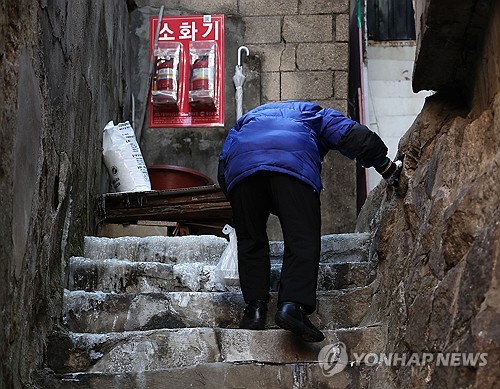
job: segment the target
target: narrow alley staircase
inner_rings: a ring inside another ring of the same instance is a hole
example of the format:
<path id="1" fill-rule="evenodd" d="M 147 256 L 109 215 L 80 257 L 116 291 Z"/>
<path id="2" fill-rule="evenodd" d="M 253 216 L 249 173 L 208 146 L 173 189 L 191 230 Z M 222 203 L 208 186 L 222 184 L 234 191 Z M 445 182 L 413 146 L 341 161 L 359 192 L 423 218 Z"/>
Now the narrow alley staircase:
<path id="1" fill-rule="evenodd" d="M 339 234 L 323 236 L 320 271 L 318 282 L 318 309 L 310 318 L 325 334 L 326 339 L 319 343 L 305 343 L 290 332 L 280 329 L 274 323 L 274 317 L 283 248 L 283 242 L 271 242 L 272 276 L 272 290 L 266 331 L 239 330 L 238 324 L 245 305 L 238 287 L 228 287 L 214 281 L 214 268 L 227 244 L 227 239 L 214 236 L 153 237 L 85 238 L 84 257 L 69 258 L 67 286 L 64 293 L 63 323 L 65 328 L 51 336 L 48 349 L 48 365 L 55 374 L 51 384 L 55 388 L 258 388 L 365 388 L 375 367 L 364 365 L 347 366 L 339 373 L 329 377 L 324 365 L 318 362 L 319 351 L 326 345 L 342 342 L 346 345 L 349 362 L 354 360 L 353 353 L 378 353 L 383 349 L 384 329 L 367 318 L 378 264 L 369 256 L 370 239 L 368 234 Z"/>

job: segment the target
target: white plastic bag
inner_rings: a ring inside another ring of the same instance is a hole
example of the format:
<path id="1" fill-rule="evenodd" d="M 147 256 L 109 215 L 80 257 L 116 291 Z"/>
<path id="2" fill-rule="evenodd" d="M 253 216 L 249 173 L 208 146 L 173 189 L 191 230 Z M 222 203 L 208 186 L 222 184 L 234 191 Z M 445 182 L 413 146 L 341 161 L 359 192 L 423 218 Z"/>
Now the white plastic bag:
<path id="1" fill-rule="evenodd" d="M 114 121 L 110 121 L 104 128 L 103 137 L 103 152 L 104 162 L 111 178 L 113 187 L 116 192 L 141 191 L 147 191 L 151 190 L 151 186 L 148 171 L 143 158 L 133 130 L 129 122 L 121 123 L 114 125 Z"/>
<path id="2" fill-rule="evenodd" d="M 236 232 L 234 228 L 227 224 L 226 224 L 222 230 L 223 234 L 229 235 L 229 242 L 227 246 L 223 252 L 219 261 L 216 267 L 217 274 L 220 281 L 229 286 L 235 286 L 239 285 L 238 263 L 237 254 L 237 241 Z"/>

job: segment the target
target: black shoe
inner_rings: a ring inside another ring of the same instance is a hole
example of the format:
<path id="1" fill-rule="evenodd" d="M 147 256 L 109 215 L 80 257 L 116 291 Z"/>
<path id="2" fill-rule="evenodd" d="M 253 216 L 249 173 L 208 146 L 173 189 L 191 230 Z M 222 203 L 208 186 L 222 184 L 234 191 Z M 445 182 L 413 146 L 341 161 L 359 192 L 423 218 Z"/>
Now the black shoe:
<path id="1" fill-rule="evenodd" d="M 282 302 L 275 316 L 275 323 L 282 328 L 288 330 L 301 337 L 305 342 L 319 342 L 325 339 L 323 333 L 316 328 L 309 320 L 299 304 L 291 302 Z"/>
<path id="2" fill-rule="evenodd" d="M 238 328 L 242 329 L 259 330 L 263 330 L 265 327 L 267 311 L 267 303 L 260 300 L 250 301 L 248 305 L 246 306 L 243 317 Z"/>

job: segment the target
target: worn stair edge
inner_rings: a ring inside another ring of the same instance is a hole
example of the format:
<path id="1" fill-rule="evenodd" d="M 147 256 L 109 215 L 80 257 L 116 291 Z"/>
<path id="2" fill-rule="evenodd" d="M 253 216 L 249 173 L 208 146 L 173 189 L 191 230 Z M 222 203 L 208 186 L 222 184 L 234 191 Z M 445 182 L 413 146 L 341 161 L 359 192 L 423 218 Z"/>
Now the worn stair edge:
<path id="1" fill-rule="evenodd" d="M 196 365 L 204 363 L 221 362 L 256 362 L 272 364 L 311 362 L 316 362 L 320 351 L 324 346 L 344 342 L 348 360 L 354 360 L 354 354 L 382 352 L 385 341 L 385 330 L 381 327 L 363 327 L 361 328 L 341 329 L 324 331 L 325 340 L 317 343 L 307 343 L 288 331 L 277 329 L 258 331 L 231 329 L 194 328 L 190 329 L 138 331 L 105 334 L 61 333 L 54 333 L 49 341 L 48 360 L 49 367 L 56 373 L 96 372 L 109 373 L 126 373 Z"/>
<path id="2" fill-rule="evenodd" d="M 63 323 L 72 331 L 95 333 L 120 331 L 145 330 L 164 328 L 207 327 L 238 328 L 245 305 L 241 293 L 233 292 L 180 292 L 124 294 L 64 290 Z M 372 287 L 364 287 L 317 293 L 317 311 L 310 316 L 311 321 L 321 329 L 329 329 L 356 326 L 360 324 L 370 307 Z M 276 311 L 277 293 L 273 292 L 268 307 L 267 324 L 268 328 L 275 327 L 274 316 Z"/>
<path id="3" fill-rule="evenodd" d="M 193 236 L 167 237 L 163 236 L 139 237 L 129 237 L 109 238 L 88 236 L 84 238 L 84 257 L 95 259 L 109 259 L 113 258 L 126 259 L 130 261 L 152 261 L 166 263 L 171 263 L 204 262 L 208 264 L 216 264 L 228 243 L 227 239 L 211 235 Z"/>
<path id="4" fill-rule="evenodd" d="M 152 261 L 169 263 L 203 262 L 207 264 L 216 264 L 228 243 L 227 239 L 211 235 L 168 237 L 162 236 L 142 237 L 129 237 L 111 238 L 86 236 L 84 242 L 84 257 L 96 259 L 108 259 L 117 258 L 132 261 Z M 339 234 L 325 235 L 321 237 L 321 262 L 327 262 L 337 261 L 344 262 L 355 262 L 368 260 L 370 241 L 370 233 L 351 233 L 347 234 Z M 284 242 L 270 242 L 270 256 L 272 261 L 277 261 L 283 258 Z"/>
<path id="5" fill-rule="evenodd" d="M 215 362 L 182 367 L 131 373 L 71 373 L 59 376 L 47 377 L 42 386 L 57 389 L 100 389 L 104 388 L 115 389 L 187 388 L 198 389 L 245 388 L 251 387 L 270 389 L 294 388 L 299 389 L 306 388 L 355 389 L 366 389 L 370 387 L 370 381 L 379 366 L 357 365 L 346 365 L 343 370 L 331 376 L 327 370 L 330 365 L 321 364 L 317 362 L 306 362 L 274 363 L 270 364 L 258 362 L 240 363 Z"/>
<path id="6" fill-rule="evenodd" d="M 79 257 L 71 257 L 67 268 L 68 274 L 68 290 L 99 291 L 121 293 L 152 293 L 174 291 L 197 291 L 201 292 L 222 291 L 241 291 L 238 286 L 226 286 L 217 278 L 216 265 L 208 265 L 199 262 L 178 264 L 166 264 L 158 262 L 132 262 L 127 260 L 111 259 L 91 259 Z M 317 286 L 318 290 L 324 290 L 343 289 L 364 286 L 372 282 L 376 275 L 376 265 L 371 262 L 355 262 L 335 263 L 320 263 Z M 271 267 L 271 291 L 278 291 L 282 263 L 274 263 Z"/>

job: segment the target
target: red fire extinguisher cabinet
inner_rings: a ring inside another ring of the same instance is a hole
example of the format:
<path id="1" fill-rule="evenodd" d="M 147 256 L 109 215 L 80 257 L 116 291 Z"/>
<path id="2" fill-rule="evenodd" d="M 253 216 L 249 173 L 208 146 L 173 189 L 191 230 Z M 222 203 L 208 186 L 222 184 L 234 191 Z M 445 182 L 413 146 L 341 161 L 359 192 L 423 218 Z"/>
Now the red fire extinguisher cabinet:
<path id="1" fill-rule="evenodd" d="M 151 17 L 150 22 L 150 49 L 155 58 L 155 65 L 149 102 L 149 127 L 153 128 L 172 127 L 191 127 L 224 126 L 224 15 L 206 15 L 190 16 L 167 16 L 162 18 L 159 37 L 156 48 L 154 42 L 158 21 L 158 17 Z"/>

